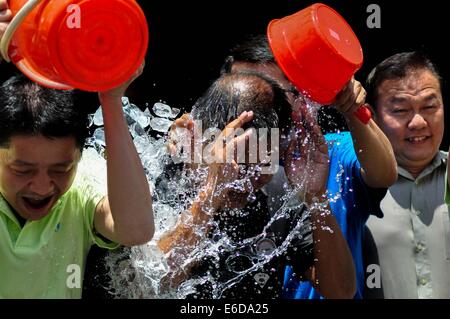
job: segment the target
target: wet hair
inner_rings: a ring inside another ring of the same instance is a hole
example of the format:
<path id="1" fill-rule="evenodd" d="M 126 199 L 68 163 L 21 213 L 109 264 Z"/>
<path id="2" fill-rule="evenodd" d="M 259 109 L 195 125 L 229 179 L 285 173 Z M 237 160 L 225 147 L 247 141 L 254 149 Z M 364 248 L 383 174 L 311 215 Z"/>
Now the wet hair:
<path id="1" fill-rule="evenodd" d="M 377 65 L 370 73 L 366 81 L 366 87 L 367 95 L 366 100 L 374 109 L 376 111 L 378 99 L 378 90 L 382 83 L 387 80 L 401 79 L 407 76 L 412 71 L 417 70 L 426 69 L 436 76 L 442 87 L 442 80 L 438 72 L 436 67 L 430 59 L 423 53 L 419 51 L 414 51 L 412 52 L 407 52 L 399 53 L 389 57 Z"/>
<path id="2" fill-rule="evenodd" d="M 275 81 L 259 73 L 246 72 L 232 74 L 224 74 L 213 83 L 202 96 L 198 99 L 193 108 L 192 113 L 193 118 L 202 121 L 203 128 L 215 128 L 224 129 L 227 124 L 238 117 L 243 111 L 253 111 L 254 115 L 253 120 L 244 126 L 244 130 L 250 127 L 259 128 L 280 128 L 289 127 L 289 120 L 280 115 L 282 109 L 284 111 L 292 109 L 283 90 L 279 87 Z"/>
<path id="3" fill-rule="evenodd" d="M 255 35 L 257 36 L 252 36 L 242 42 L 231 49 L 222 66 L 221 70 L 221 74 L 231 73 L 233 63 L 238 62 L 245 62 L 250 63 L 261 64 L 276 63 L 266 35 Z"/>
<path id="4" fill-rule="evenodd" d="M 74 91 L 62 91 L 42 87 L 35 83 L 29 80 L 24 75 L 17 75 L 4 82 L 0 87 L 0 147 L 9 147 L 11 137 L 20 135 L 24 136 L 34 136 L 41 135 L 47 138 L 52 139 L 71 137 L 75 137 L 77 146 L 82 150 L 86 139 L 89 133 L 88 128 L 88 112 L 81 105 L 77 105 L 77 99 Z"/>

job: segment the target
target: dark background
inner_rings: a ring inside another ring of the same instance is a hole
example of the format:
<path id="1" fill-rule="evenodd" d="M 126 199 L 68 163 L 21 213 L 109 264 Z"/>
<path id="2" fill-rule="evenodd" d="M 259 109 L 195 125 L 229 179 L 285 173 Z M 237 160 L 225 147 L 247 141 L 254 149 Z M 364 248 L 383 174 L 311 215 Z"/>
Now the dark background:
<path id="1" fill-rule="evenodd" d="M 270 19 L 281 18 L 300 10 L 314 3 L 316 1 L 290 0 L 191 0 L 187 1 L 153 0 L 140 0 L 139 2 L 146 14 L 149 24 L 150 40 L 145 72 L 131 87 L 128 93 L 132 98 L 133 102 L 143 108 L 158 101 L 163 101 L 174 107 L 188 111 L 195 100 L 219 74 L 220 67 L 230 48 L 248 35 L 264 33 Z M 433 0 L 414 2 L 403 0 L 390 1 L 338 0 L 321 2 L 329 5 L 339 12 L 351 26 L 360 40 L 364 53 L 364 64 L 361 70 L 356 74 L 356 78 L 362 82 L 373 67 L 385 58 L 397 52 L 420 49 L 425 51 L 437 65 L 445 81 L 443 89 L 444 101 L 448 101 L 448 79 L 450 79 L 450 63 L 447 58 L 446 43 L 448 39 L 450 14 L 445 8 L 444 1 Z M 372 3 L 377 3 L 381 8 L 381 29 L 370 29 L 366 26 L 367 6 Z M 0 81 L 8 78 L 14 71 L 13 66 L 1 64 Z M 447 149 L 449 142 L 449 132 L 444 137 L 442 148 Z M 449 115 L 445 115 L 448 124 Z"/>

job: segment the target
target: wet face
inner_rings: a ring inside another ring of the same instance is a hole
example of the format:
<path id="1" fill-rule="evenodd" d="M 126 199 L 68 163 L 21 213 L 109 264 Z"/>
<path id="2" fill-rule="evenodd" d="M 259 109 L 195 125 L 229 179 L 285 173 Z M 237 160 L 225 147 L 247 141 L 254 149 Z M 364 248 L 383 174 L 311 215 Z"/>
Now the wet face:
<path id="1" fill-rule="evenodd" d="M 235 185 L 227 194 L 227 200 L 226 207 L 231 208 L 243 208 L 248 202 L 249 195 L 259 190 L 265 185 L 272 179 L 273 175 L 269 174 L 263 174 L 259 173 L 259 165 L 241 165 L 241 173 L 238 180 L 234 183 Z"/>
<path id="2" fill-rule="evenodd" d="M 46 216 L 57 201 L 70 187 L 74 179 L 78 162 L 81 155 L 74 137 L 50 139 L 40 136 L 12 136 L 9 148 L 0 148 L 0 192 L 16 213 L 26 220 L 38 220 Z"/>
<path id="3" fill-rule="evenodd" d="M 249 162 L 248 152 L 247 152 L 245 164 L 240 164 L 240 170 L 238 178 L 233 184 L 232 189 L 228 192 L 227 207 L 232 208 L 243 208 L 248 201 L 249 195 L 259 190 L 272 180 L 273 175 L 269 174 L 263 173 L 263 168 L 266 168 L 272 164 L 264 162 L 258 159 L 257 163 L 253 163 Z"/>
<path id="4" fill-rule="evenodd" d="M 387 80 L 381 83 L 378 89 L 377 112 L 377 123 L 391 142 L 398 164 L 409 171 L 415 178 L 430 163 L 438 151 L 443 137 L 444 127 L 444 114 L 443 101 L 439 81 L 433 73 L 426 69 L 412 70 L 402 79 Z"/>

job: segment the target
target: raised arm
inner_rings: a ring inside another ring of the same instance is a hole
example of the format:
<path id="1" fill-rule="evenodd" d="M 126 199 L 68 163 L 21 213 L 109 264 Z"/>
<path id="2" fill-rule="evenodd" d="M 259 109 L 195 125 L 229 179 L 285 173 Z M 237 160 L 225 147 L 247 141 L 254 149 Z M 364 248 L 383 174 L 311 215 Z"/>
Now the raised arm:
<path id="1" fill-rule="evenodd" d="M 297 100 L 293 108 L 293 118 L 297 129 L 296 134 L 292 134 L 290 143 L 285 155 L 286 162 L 285 167 L 286 174 L 290 183 L 300 189 L 300 200 L 306 203 L 309 208 L 311 221 L 313 228 L 314 252 L 314 264 L 305 274 L 313 286 L 326 298 L 353 298 L 356 290 L 356 277 L 353 259 L 345 239 L 331 211 L 327 197 L 326 190 L 329 168 L 329 161 L 327 145 L 319 127 L 301 100 Z"/>
<path id="2" fill-rule="evenodd" d="M 132 141 L 123 112 L 121 99 L 128 85 L 143 72 L 143 64 L 130 81 L 116 89 L 99 93 L 99 97 L 102 107 L 104 121 L 107 156 L 107 179 L 108 195 L 97 205 L 94 221 L 95 229 L 105 237 L 115 242 L 128 246 L 143 244 L 151 240 L 154 233 L 154 224 L 151 194 L 142 164 Z"/>
<path id="3" fill-rule="evenodd" d="M 355 116 L 355 112 L 359 107 L 365 103 L 366 92 L 360 83 L 353 78 L 344 88 L 337 97 L 335 104 L 336 108 L 343 114 L 346 120 L 352 136 L 355 150 L 357 157 L 361 165 L 361 172 L 363 180 L 369 187 L 376 188 L 386 188 L 392 185 L 397 180 L 397 165 L 392 147 L 388 139 L 375 122 L 371 119 L 368 124 L 364 124 Z"/>
<path id="4" fill-rule="evenodd" d="M 217 160 L 212 163 L 208 166 L 208 176 L 204 187 L 199 196 L 186 214 L 182 215 L 175 229 L 166 234 L 159 240 L 158 245 L 162 252 L 167 253 L 175 247 L 184 247 L 189 251 L 195 246 L 205 233 L 207 229 L 203 227 L 203 234 L 196 232 L 199 228 L 207 223 L 211 218 L 213 213 L 222 207 L 227 191 L 223 186 L 228 183 L 235 180 L 239 171 L 239 166 L 235 163 L 225 163 L 224 159 L 229 158 L 227 152 L 236 150 L 238 145 L 246 142 L 252 131 L 248 131 L 242 135 L 234 138 L 228 143 L 236 145 L 232 149 L 223 144 L 223 138 L 227 138 L 229 134 L 233 134 L 235 129 L 239 128 L 253 119 L 253 112 L 243 112 L 238 118 L 228 124 L 220 136 L 216 140 L 214 148 L 212 152 Z M 217 191 L 220 187 L 221 191 Z"/>

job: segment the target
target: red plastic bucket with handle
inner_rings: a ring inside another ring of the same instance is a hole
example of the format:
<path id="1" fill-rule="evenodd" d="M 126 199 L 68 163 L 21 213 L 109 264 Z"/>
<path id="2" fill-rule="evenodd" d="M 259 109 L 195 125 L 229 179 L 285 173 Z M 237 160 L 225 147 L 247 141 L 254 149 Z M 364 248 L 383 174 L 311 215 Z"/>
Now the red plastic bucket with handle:
<path id="1" fill-rule="evenodd" d="M 26 76 L 44 86 L 59 89 L 69 89 L 76 88 L 88 91 L 103 91 L 116 87 L 127 80 L 138 68 L 144 59 L 148 45 L 148 28 L 145 16 L 138 4 L 133 0 L 35 0 L 36 5 L 26 16 L 20 24 L 11 39 L 7 52 L 10 59 Z M 9 0 L 9 6 L 15 16 L 27 4 L 28 0 Z"/>
<path id="2" fill-rule="evenodd" d="M 317 3 L 294 14 L 283 18 L 271 21 L 268 27 L 268 39 L 276 61 L 287 77 L 300 91 L 313 100 L 321 104 L 330 104 L 335 100 L 336 96 L 362 65 L 363 61 L 363 52 L 358 39 L 349 25 L 335 10 L 321 3 Z M 364 117 L 365 110 L 357 110 Z"/>

